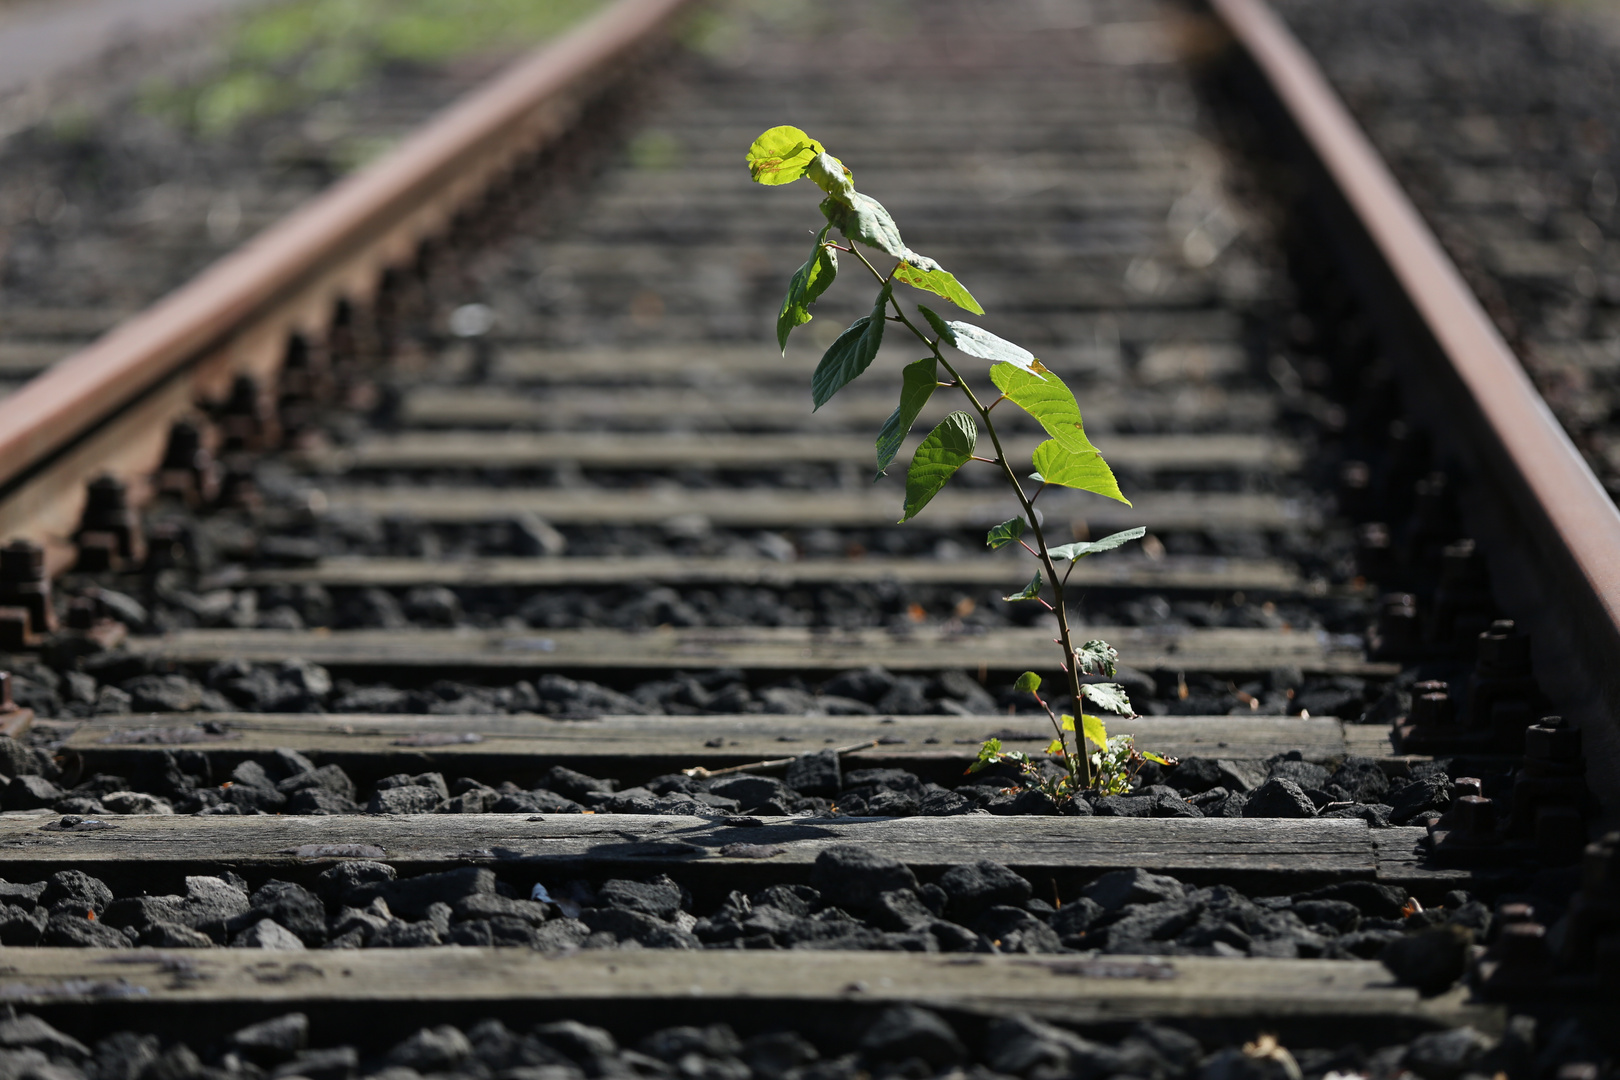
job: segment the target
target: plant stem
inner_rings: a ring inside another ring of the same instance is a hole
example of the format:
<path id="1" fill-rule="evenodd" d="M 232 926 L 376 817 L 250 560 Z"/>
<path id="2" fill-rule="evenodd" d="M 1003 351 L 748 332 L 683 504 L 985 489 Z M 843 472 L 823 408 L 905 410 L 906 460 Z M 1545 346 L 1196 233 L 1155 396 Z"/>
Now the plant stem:
<path id="1" fill-rule="evenodd" d="M 1036 539 L 1039 557 L 1054 594 L 1053 611 L 1059 623 L 1059 639 L 1064 655 L 1063 668 L 1067 672 L 1075 722 L 1076 753 L 1067 753 L 1067 740 L 1059 724 L 1057 734 L 1065 749 L 1065 760 L 1071 776 L 1083 787 L 1091 784 L 1089 755 L 1085 753 L 1085 741 L 1082 722 L 1083 702 L 1079 672 L 1064 600 L 1065 576 L 1060 579 L 1031 498 L 1027 495 L 1001 444 L 988 408 L 984 406 L 968 384 L 943 356 L 936 341 L 931 340 L 917 328 L 905 314 L 898 301 L 891 294 L 890 299 L 899 321 L 930 349 L 936 362 L 945 368 L 979 416 L 996 451 L 997 461 L 1017 498 Z M 889 283 L 852 243 L 849 248 L 881 284 Z"/>

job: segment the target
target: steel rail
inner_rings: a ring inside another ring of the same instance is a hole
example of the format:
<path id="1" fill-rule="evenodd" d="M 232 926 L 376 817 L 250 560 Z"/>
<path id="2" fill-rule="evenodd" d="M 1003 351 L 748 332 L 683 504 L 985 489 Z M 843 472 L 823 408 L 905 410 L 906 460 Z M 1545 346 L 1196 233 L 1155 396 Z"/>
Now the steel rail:
<path id="1" fill-rule="evenodd" d="M 1264 0 L 1208 0 L 1212 8 L 1251 59 L 1339 198 L 1346 204 L 1364 243 L 1410 308 L 1404 328 L 1425 334 L 1433 344 L 1426 359 L 1441 361 L 1429 382 L 1456 392 L 1449 399 L 1461 407 L 1439 417 L 1447 428 L 1472 428 L 1474 462 L 1483 465 L 1496 494 L 1506 496 L 1506 512 L 1486 510 L 1475 516 L 1519 535 L 1511 538 L 1551 565 L 1542 575 L 1495 552 L 1493 575 L 1508 604 L 1534 608 L 1538 670 L 1568 674 L 1566 685 L 1546 688 L 1560 704 L 1585 697 L 1583 727 L 1599 790 L 1615 790 L 1620 777 L 1620 736 L 1612 720 L 1620 690 L 1620 510 L 1555 417 L 1447 253 L 1307 51 Z"/>
<path id="2" fill-rule="evenodd" d="M 522 153 L 534 149 L 566 121 L 545 113 L 663 29 L 688 0 L 618 0 L 553 43 L 541 47 L 484 87 L 452 105 L 384 157 L 320 195 L 150 307 L 16 390 L 0 410 L 0 491 L 15 508 L 0 515 L 0 530 L 62 535 L 76 514 L 83 477 L 57 477 L 50 492 L 18 495 L 19 486 L 33 482 L 43 466 L 161 384 L 206 358 L 223 360 L 205 381 L 217 393 L 227 375 L 253 366 L 240 343 L 269 315 L 302 307 L 305 323 L 329 318 L 332 299 L 365 291 L 385 266 L 406 260 L 418 240 L 430 234 Z M 172 412 L 191 406 L 190 394 L 174 394 L 167 406 L 148 410 L 141 429 L 162 432 Z M 257 369 L 275 368 L 280 356 L 266 362 L 262 353 L 280 350 L 285 335 L 259 335 Z M 68 471 L 78 474 L 106 467 L 92 454 Z"/>

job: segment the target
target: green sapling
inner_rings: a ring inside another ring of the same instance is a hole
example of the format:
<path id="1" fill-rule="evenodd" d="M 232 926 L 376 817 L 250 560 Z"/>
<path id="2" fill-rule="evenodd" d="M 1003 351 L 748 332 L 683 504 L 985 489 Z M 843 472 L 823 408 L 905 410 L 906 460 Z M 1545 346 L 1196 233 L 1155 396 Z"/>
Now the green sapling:
<path id="1" fill-rule="evenodd" d="M 970 323 L 947 320 L 919 304 L 920 321 L 907 313 L 896 294 L 897 285 L 930 292 L 973 314 L 985 313 L 972 294 L 936 262 L 905 247 L 895 221 L 878 201 L 855 190 L 851 171 L 799 128 L 779 125 L 763 133 L 748 150 L 747 164 L 754 182 L 780 186 L 807 177 L 826 194 L 820 205 L 825 220 L 806 262 L 794 274 L 777 320 L 777 338 L 784 355 L 791 332 L 811 319 L 810 307 L 837 278 L 840 253 L 859 261 L 879 286 L 871 310 L 841 333 L 824 354 L 812 377 L 812 399 L 816 410 L 867 369 L 878 354 L 889 322 L 899 324 L 927 349 L 928 355 L 902 368 L 900 400 L 876 437 L 876 478 L 885 474 L 926 403 L 938 388 L 959 390 L 968 409 L 950 413 L 920 443 L 907 470 L 901 523 L 918 515 L 959 469 L 972 460 L 1000 469 L 1020 507 L 1020 514 L 990 530 L 985 541 L 992 550 L 1016 542 L 1038 561 L 1032 580 L 1006 600 L 1038 602 L 1054 614 L 1072 712 L 1058 713 L 1039 696 L 1040 677 L 1025 672 L 1017 688 L 1034 694 L 1051 719 L 1055 736 L 1047 751 L 1065 766 L 1061 779 L 1046 778 L 1024 754 L 1002 752 L 997 740 L 987 742 L 970 772 L 1002 759 L 1020 763 L 1027 781 L 1062 804 L 1083 788 L 1120 791 L 1143 760 L 1165 760 L 1137 752 L 1127 736 L 1110 739 L 1101 718 L 1087 712 L 1086 706 L 1133 716 L 1127 695 L 1119 683 L 1086 683 L 1085 676 L 1114 677 L 1117 654 L 1105 641 L 1074 642 L 1064 602 L 1066 578 L 1079 560 L 1143 537 L 1143 527 L 1095 540 L 1049 545 L 1035 503 L 1053 485 L 1088 491 L 1129 505 L 1103 455 L 1088 440 L 1074 393 L 1028 350 Z M 1048 436 L 1034 451 L 1029 489 L 1003 448 L 991 412 L 1005 400 L 1033 416 Z M 996 394 L 976 392 L 941 348 L 990 363 L 988 376 Z M 981 432 L 989 439 L 993 457 L 976 454 Z"/>

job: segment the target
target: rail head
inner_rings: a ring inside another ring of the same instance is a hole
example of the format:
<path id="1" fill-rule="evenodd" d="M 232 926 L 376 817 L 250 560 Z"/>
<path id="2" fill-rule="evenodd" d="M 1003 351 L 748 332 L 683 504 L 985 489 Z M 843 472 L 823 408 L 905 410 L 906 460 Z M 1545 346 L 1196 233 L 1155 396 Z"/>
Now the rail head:
<path id="1" fill-rule="evenodd" d="M 330 262 L 372 242 L 393 223 L 431 199 L 471 159 L 497 149 L 516 123 L 603 71 L 665 26 L 690 0 L 616 0 L 607 9 L 520 61 L 485 87 L 454 104 L 384 157 L 337 184 L 135 317 L 38 376 L 11 395 L 0 415 L 0 489 L 7 489 L 58 452 L 246 326 L 256 314 L 286 297 Z"/>

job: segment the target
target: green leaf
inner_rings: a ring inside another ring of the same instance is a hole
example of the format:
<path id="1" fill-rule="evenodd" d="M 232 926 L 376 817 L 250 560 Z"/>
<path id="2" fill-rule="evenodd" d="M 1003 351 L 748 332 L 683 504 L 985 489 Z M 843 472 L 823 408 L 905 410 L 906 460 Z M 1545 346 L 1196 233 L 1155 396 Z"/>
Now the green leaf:
<path id="1" fill-rule="evenodd" d="M 893 275 L 894 279 L 915 288 L 931 292 L 943 297 L 960 307 L 978 314 L 983 314 L 984 310 L 972 295 L 948 272 L 942 269 L 936 261 L 906 249 L 903 260 Z"/>
<path id="2" fill-rule="evenodd" d="M 1100 749 L 1106 751 L 1108 747 L 1108 737 L 1104 723 L 1101 718 L 1087 714 L 1082 715 L 1082 728 L 1085 739 L 1091 742 Z"/>
<path id="3" fill-rule="evenodd" d="M 1019 676 L 1014 685 L 1015 691 L 1032 693 L 1038 690 L 1042 683 L 1041 677 L 1033 672 L 1026 672 Z"/>
<path id="4" fill-rule="evenodd" d="M 906 365 L 902 372 L 903 380 L 899 404 L 886 420 L 876 440 L 877 460 L 877 472 L 875 478 L 883 476 L 897 454 L 916 419 L 938 385 L 936 360 L 931 356 Z"/>
<path id="5" fill-rule="evenodd" d="M 990 738 L 984 742 L 976 760 L 967 768 L 966 773 L 975 773 L 992 764 L 996 763 L 1000 758 L 1002 746 L 1001 741 L 996 738 Z"/>
<path id="6" fill-rule="evenodd" d="M 893 218 L 881 204 L 868 196 L 852 191 L 846 201 L 837 196 L 830 196 L 820 204 L 821 210 L 828 221 L 840 229 L 846 238 L 864 243 L 896 258 L 902 258 L 906 250 Z"/>
<path id="7" fill-rule="evenodd" d="M 1122 494 L 1115 476 L 1099 451 L 1094 449 L 1076 452 L 1067 449 L 1055 438 L 1040 443 L 1034 452 L 1032 462 L 1041 483 L 1053 484 L 1088 491 L 1131 505 L 1130 501 Z"/>
<path id="8" fill-rule="evenodd" d="M 991 369 L 991 379 L 1001 393 L 1035 418 L 1053 439 L 1072 453 L 1098 452 L 1085 435 L 1079 409 L 1073 394 L 1058 377 L 1042 368 L 1038 371 L 1024 369 L 1012 363 L 997 363 Z"/>
<path id="9" fill-rule="evenodd" d="M 949 343 L 950 330 L 948 322 L 924 305 L 919 304 L 918 307 L 940 340 Z"/>
<path id="10" fill-rule="evenodd" d="M 1066 748 L 1062 739 L 1054 739 L 1049 745 L 1046 752 L 1051 755 L 1058 755 L 1066 753 Z"/>
<path id="11" fill-rule="evenodd" d="M 1132 540 L 1139 539 L 1145 534 L 1145 527 L 1139 527 L 1113 534 L 1096 541 L 1081 541 L 1049 549 L 1049 555 L 1055 559 L 1064 559 L 1075 560 L 1098 552 L 1115 549 Z"/>
<path id="12" fill-rule="evenodd" d="M 1075 657 L 1081 673 L 1087 675 L 1100 674 L 1111 678 L 1116 675 L 1118 652 L 1104 640 L 1092 640 L 1075 649 Z"/>
<path id="13" fill-rule="evenodd" d="M 905 507 L 901 524 L 917 515 L 971 456 L 977 440 L 977 429 L 973 418 L 965 412 L 957 411 L 947 416 L 919 445 L 907 474 Z"/>
<path id="14" fill-rule="evenodd" d="M 808 308 L 832 284 L 838 269 L 836 252 L 824 246 L 830 225 L 818 235 L 815 248 L 810 257 L 794 274 L 780 312 L 777 324 L 777 334 L 781 350 L 784 355 L 788 337 L 793 329 L 812 320 Z"/>
<path id="15" fill-rule="evenodd" d="M 1074 719 L 1072 715 L 1066 714 L 1062 714 L 1060 726 L 1062 731 L 1075 731 Z"/>
<path id="16" fill-rule="evenodd" d="M 826 351 L 812 376 L 813 408 L 818 409 L 840 390 L 866 370 L 879 351 L 885 327 L 884 309 L 892 290 L 886 285 L 879 293 L 871 314 L 860 318 L 842 333 Z"/>
<path id="17" fill-rule="evenodd" d="M 1150 751 L 1138 750 L 1146 760 L 1151 761 L 1162 766 L 1172 766 L 1176 763 L 1168 758 Z"/>
<path id="18" fill-rule="evenodd" d="M 1032 353 L 1013 343 L 971 324 L 958 321 L 946 322 L 935 316 L 928 321 L 947 343 L 968 355 L 997 362 L 1009 363 L 1030 372 L 1038 362 Z"/>
<path id="19" fill-rule="evenodd" d="M 1034 599 L 1038 597 L 1043 583 L 1041 572 L 1037 570 L 1029 584 L 1019 593 L 1003 597 L 1003 601 L 1018 601 Z"/>
<path id="20" fill-rule="evenodd" d="M 778 125 L 761 134 L 750 147 L 746 159 L 751 176 L 755 182 L 767 185 L 789 184 L 804 175 L 811 161 L 825 150 L 821 144 L 796 127 Z"/>
<path id="21" fill-rule="evenodd" d="M 994 550 L 1020 539 L 1028 527 L 1024 517 L 1015 517 L 996 526 L 987 533 L 986 540 L 987 546 Z"/>
<path id="22" fill-rule="evenodd" d="M 851 171 L 838 159 L 822 151 L 809 162 L 806 171 L 811 180 L 829 196 L 841 200 L 846 200 L 855 193 Z"/>
<path id="23" fill-rule="evenodd" d="M 1127 716 L 1135 715 L 1124 687 L 1116 683 L 1103 683 L 1101 684 L 1082 684 L 1081 688 L 1082 696 L 1100 708 Z"/>

